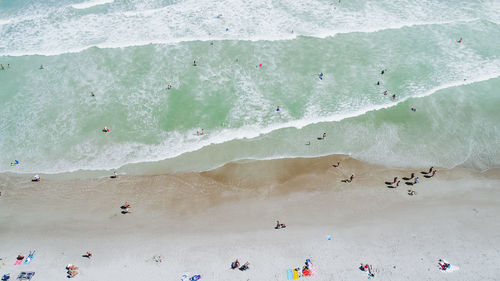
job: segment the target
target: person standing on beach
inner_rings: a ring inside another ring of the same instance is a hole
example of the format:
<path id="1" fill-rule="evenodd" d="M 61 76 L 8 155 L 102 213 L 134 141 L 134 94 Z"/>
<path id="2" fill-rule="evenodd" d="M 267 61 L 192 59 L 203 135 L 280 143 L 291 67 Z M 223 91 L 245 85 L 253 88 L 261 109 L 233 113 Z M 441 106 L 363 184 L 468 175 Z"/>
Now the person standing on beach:
<path id="1" fill-rule="evenodd" d="M 354 175 L 351 175 L 349 181 L 350 182 L 352 182 L 354 177 Z"/>
<path id="2" fill-rule="evenodd" d="M 397 182 L 398 177 L 395 177 L 393 180 L 393 184 Z"/>
<path id="3" fill-rule="evenodd" d="M 414 177 L 414 173 L 411 173 L 410 178 L 411 179 L 415 178 Z"/>
<path id="4" fill-rule="evenodd" d="M 433 166 L 431 166 L 428 173 L 431 173 L 433 169 Z"/>
<path id="5" fill-rule="evenodd" d="M 414 181 L 414 184 L 417 184 L 419 181 L 419 177 L 416 177 Z"/>

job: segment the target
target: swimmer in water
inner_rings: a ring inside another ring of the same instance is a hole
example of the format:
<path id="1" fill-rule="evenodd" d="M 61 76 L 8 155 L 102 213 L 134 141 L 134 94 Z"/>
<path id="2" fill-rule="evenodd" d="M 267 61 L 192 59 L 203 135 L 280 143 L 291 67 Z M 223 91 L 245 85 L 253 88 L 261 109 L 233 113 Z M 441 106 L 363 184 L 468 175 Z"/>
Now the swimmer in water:
<path id="1" fill-rule="evenodd" d="M 389 94 L 388 93 L 387 89 L 386 92 L 385 90 L 383 94 L 385 95 Z"/>
<path id="2" fill-rule="evenodd" d="M 319 73 L 318 76 L 318 77 L 321 81 L 323 78 L 323 73 Z"/>
<path id="3" fill-rule="evenodd" d="M 280 111 L 280 107 L 278 106 L 277 105 L 276 111 Z"/>
<path id="4" fill-rule="evenodd" d="M 457 42 L 457 43 L 461 43 L 462 42 L 462 38 L 460 38 Z"/>
<path id="5" fill-rule="evenodd" d="M 204 129 L 201 130 L 201 135 L 204 135 L 205 133 Z"/>
<path id="6" fill-rule="evenodd" d="M 381 75 L 383 75 L 384 74 L 386 70 L 385 69 L 381 71 Z"/>
<path id="7" fill-rule="evenodd" d="M 168 86 L 167 86 L 168 91 L 169 90 L 173 87 L 169 84 Z"/>
<path id="8" fill-rule="evenodd" d="M 44 69 L 42 64 L 39 69 L 41 70 Z"/>
<path id="9" fill-rule="evenodd" d="M 376 85 L 380 85 L 380 81 L 377 81 Z"/>
<path id="10" fill-rule="evenodd" d="M 4 68 L 3 64 L 0 64 L 0 66 L 1 70 L 5 70 L 5 66 Z"/>
<path id="11" fill-rule="evenodd" d="M 412 107 L 411 110 L 411 111 L 416 112 L 416 108 Z"/>
<path id="12" fill-rule="evenodd" d="M 94 97 L 95 97 L 95 95 L 92 91 L 91 93 L 91 96 Z"/>
<path id="13" fill-rule="evenodd" d="M 394 93 L 392 96 L 393 101 L 394 100 L 396 99 L 396 95 Z"/>
<path id="14" fill-rule="evenodd" d="M 196 60 L 193 61 L 193 66 L 197 66 Z"/>

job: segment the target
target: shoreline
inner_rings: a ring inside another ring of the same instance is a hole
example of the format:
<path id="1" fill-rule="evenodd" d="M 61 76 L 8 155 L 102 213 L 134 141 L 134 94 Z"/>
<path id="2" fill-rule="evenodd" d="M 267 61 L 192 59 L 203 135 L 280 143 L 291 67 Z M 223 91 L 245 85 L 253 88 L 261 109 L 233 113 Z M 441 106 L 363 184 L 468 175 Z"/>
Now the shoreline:
<path id="1" fill-rule="evenodd" d="M 148 162 L 128 163 L 116 169 L 108 169 L 90 170 L 80 169 L 72 171 L 53 173 L 40 173 L 6 171 L 0 172 L 0 178 L 13 179 L 30 178 L 35 174 L 41 175 L 44 178 L 54 180 L 77 179 L 86 179 L 109 178 L 113 173 L 113 171 L 117 171 L 120 177 L 133 177 L 188 174 L 204 173 L 226 168 L 233 165 L 256 165 L 252 163 L 263 163 L 271 161 L 302 161 L 328 159 L 336 163 L 337 160 L 349 159 L 357 161 L 362 165 L 371 166 L 379 168 L 401 170 L 417 170 L 418 168 L 399 166 L 389 166 L 357 159 L 347 154 L 327 154 L 318 156 L 298 156 L 292 157 L 286 156 L 280 157 L 258 158 L 243 158 L 221 163 L 209 168 L 189 171 L 190 170 L 164 171 L 160 163 L 171 159 Z M 461 166 L 450 168 L 436 167 L 439 169 L 448 171 L 451 170 L 461 170 L 473 173 L 481 174 L 486 176 L 500 173 L 500 167 L 494 167 L 483 170 L 479 170 Z"/>
<path id="2" fill-rule="evenodd" d="M 499 193 L 500 174 L 499 169 L 481 173 L 459 168 L 449 170 L 439 169 L 435 177 L 427 179 L 417 170 L 398 169 L 369 164 L 344 156 L 333 155 L 317 158 L 296 158 L 230 163 L 214 170 L 198 173 L 182 173 L 147 176 L 120 176 L 116 179 L 105 178 L 75 179 L 48 177 L 33 183 L 20 176 L 8 177 L 1 175 L 0 220 L 4 222 L 0 235 L 6 243 L 0 256 L 6 264 L 0 268 L 0 274 L 10 273 L 16 276 L 21 271 L 36 271 L 35 280 L 66 280 L 64 267 L 69 263 L 79 265 L 81 280 L 99 280 L 104 274 L 111 280 L 158 278 L 178 281 L 184 272 L 202 275 L 202 280 L 286 280 L 286 270 L 302 265 L 305 259 L 310 258 L 317 269 L 317 275 L 310 280 L 352 280 L 367 277 L 358 268 L 360 263 L 373 264 L 376 276 L 385 280 L 406 280 L 418 275 L 423 280 L 472 280 L 481 276 L 483 280 L 495 280 L 496 268 L 487 261 L 498 259 L 500 254 L 491 244 L 500 243 L 500 236 L 495 232 L 500 226 L 495 217 L 500 211 L 496 198 Z M 403 184 L 396 188 L 387 188 L 384 182 L 393 178 L 407 176 L 412 171 L 421 176 L 421 182 L 412 188 L 418 192 L 414 197 L 407 194 L 408 186 Z M 37 254 L 31 265 L 13 266 L 15 255 L 37 249 Z M 441 272 L 437 268 L 438 258 L 443 258 L 461 269 L 454 272 Z M 243 272 L 228 269 L 231 262 L 237 258 L 242 262 L 250 261 L 250 269 Z M 130 201 L 132 213 L 123 215 L 118 207 L 126 201 Z M 278 219 L 288 227 L 281 230 L 273 229 Z M 89 250 L 95 253 L 91 260 L 81 256 Z M 352 174 L 356 175 L 352 183 L 340 182 Z M 160 264 L 152 260 L 154 255 L 161 255 L 163 260 Z M 342 162 L 339 169 L 331 166 L 338 161 Z"/>

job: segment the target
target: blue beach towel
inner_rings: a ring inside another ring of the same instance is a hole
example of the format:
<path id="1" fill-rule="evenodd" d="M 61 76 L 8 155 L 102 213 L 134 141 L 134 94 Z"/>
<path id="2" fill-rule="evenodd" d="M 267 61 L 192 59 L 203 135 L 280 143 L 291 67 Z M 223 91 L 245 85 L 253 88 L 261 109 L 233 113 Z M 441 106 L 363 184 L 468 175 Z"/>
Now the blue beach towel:
<path id="1" fill-rule="evenodd" d="M 192 281 L 196 281 L 200 279 L 201 279 L 201 275 L 196 275 L 192 276 L 189 280 Z"/>
<path id="2" fill-rule="evenodd" d="M 25 259 L 23 263 L 26 264 L 30 264 L 30 263 L 34 257 L 34 252 L 33 254 L 29 254 Z"/>
<path id="3" fill-rule="evenodd" d="M 287 278 L 288 280 L 292 280 L 293 278 L 293 273 L 292 269 L 288 269 L 287 272 Z"/>

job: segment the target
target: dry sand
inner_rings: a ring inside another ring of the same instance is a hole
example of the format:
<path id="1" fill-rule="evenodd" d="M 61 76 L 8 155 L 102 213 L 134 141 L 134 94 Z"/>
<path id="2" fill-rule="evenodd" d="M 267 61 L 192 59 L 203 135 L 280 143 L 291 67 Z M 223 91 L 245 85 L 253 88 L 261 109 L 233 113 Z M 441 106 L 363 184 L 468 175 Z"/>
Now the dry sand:
<path id="1" fill-rule="evenodd" d="M 424 178 L 419 170 L 405 170 L 366 164 L 342 155 L 324 157 L 236 162 L 209 172 L 148 176 L 120 176 L 116 178 L 72 179 L 65 176 L 42 176 L 42 182 L 32 183 L 27 175 L 0 174 L 0 258 L 0 275 L 10 272 L 13 279 L 22 271 L 36 271 L 35 280 L 66 280 L 65 266 L 71 263 L 81 267 L 77 280 L 180 280 L 183 273 L 201 274 L 203 280 L 287 280 L 286 270 L 303 265 L 305 259 L 310 258 L 317 269 L 317 276 L 300 278 L 307 280 L 366 280 L 368 275 L 358 269 L 360 263 L 374 264 L 377 280 L 498 280 L 497 265 L 500 258 L 500 203 L 500 173 L 497 169 L 482 173 L 459 169 L 439 170 L 434 178 Z M 396 188 L 386 188 L 385 181 L 407 176 L 414 171 L 422 181 L 413 187 L 402 183 Z M 36 249 L 37 253 L 31 264 L 14 266 L 15 256 Z M 453 272 L 441 272 L 436 266 L 440 257 L 460 268 Z M 243 272 L 229 269 L 234 258 L 251 263 L 249 270 Z M 132 204 L 132 214 L 120 214 L 120 207 L 126 200 Z M 288 224 L 286 229 L 274 230 L 277 219 Z M 81 257 L 88 249 L 94 253 L 92 259 Z M 352 183 L 340 182 L 352 174 L 356 177 Z M 153 255 L 162 255 L 162 263 L 152 261 Z M 408 196 L 408 188 L 415 190 L 418 195 Z M 340 168 L 331 166 L 341 160 Z"/>

